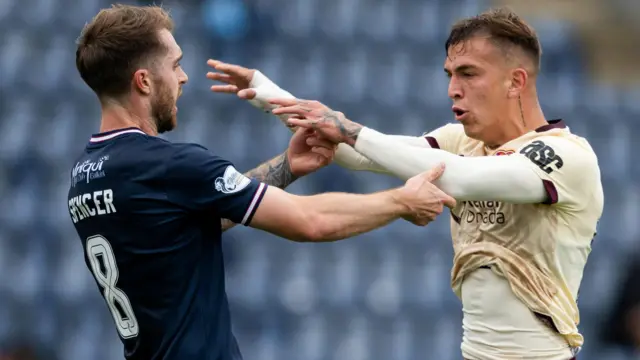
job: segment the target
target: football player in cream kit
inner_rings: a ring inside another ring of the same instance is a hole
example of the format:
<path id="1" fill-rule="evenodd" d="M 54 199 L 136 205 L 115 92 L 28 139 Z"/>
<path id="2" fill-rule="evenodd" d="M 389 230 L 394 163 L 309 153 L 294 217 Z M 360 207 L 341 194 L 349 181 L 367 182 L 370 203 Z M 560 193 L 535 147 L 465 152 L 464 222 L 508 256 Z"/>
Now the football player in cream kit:
<path id="1" fill-rule="evenodd" d="M 507 10 L 493 10 L 454 24 L 446 45 L 445 71 L 450 79 L 448 92 L 458 124 L 449 124 L 419 137 L 383 134 L 354 122 L 316 101 L 298 100 L 258 71 L 211 60 L 208 64 L 219 71 L 206 76 L 226 84 L 211 87 L 214 92 L 236 93 L 257 107 L 277 115 L 290 127 L 311 128 L 339 145 L 335 162 L 349 169 L 387 173 L 406 179 L 443 162 L 447 169 L 436 184 L 459 202 L 451 212 L 451 229 L 455 256 L 451 277 L 452 288 L 463 302 L 463 328 L 462 353 L 466 360 L 495 360 L 518 359 L 573 360 L 585 341 L 578 330 L 579 318 L 577 299 L 583 272 L 603 209 L 604 198 L 597 157 L 586 139 L 573 134 L 562 120 L 547 121 L 539 104 L 535 82 L 540 68 L 541 47 L 535 31 L 515 14 Z"/>

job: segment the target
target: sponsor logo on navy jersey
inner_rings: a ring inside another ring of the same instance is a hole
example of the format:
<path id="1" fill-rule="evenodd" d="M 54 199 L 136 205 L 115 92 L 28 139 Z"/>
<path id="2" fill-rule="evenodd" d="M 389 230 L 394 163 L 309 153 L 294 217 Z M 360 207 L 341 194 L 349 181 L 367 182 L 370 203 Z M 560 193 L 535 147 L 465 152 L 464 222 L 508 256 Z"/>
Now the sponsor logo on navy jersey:
<path id="1" fill-rule="evenodd" d="M 109 155 L 100 157 L 97 161 L 87 160 L 81 163 L 79 161 L 72 170 L 71 179 L 72 186 L 75 187 L 78 182 L 85 181 L 88 183 L 93 180 L 105 177 L 105 171 L 103 170 L 103 166 L 104 162 L 109 160 Z"/>

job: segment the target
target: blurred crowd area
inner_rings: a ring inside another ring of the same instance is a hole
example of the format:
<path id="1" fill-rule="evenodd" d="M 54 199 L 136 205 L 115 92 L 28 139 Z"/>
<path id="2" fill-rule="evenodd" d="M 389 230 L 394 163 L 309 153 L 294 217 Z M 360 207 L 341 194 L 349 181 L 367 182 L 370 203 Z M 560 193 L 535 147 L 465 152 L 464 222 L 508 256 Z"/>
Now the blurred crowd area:
<path id="1" fill-rule="evenodd" d="M 454 20 L 479 13 L 495 5 L 509 4 L 537 28 L 545 51 L 539 85 L 542 105 L 548 118 L 564 118 L 574 133 L 588 137 L 599 157 L 607 202 L 580 292 L 581 325 L 587 341 L 579 360 L 634 360 L 634 344 L 640 344 L 640 209 L 640 166 L 634 155 L 640 153 L 640 89 L 638 3 L 633 0 L 538 0 L 534 1 L 422 0 L 182 0 L 165 2 L 177 22 L 176 38 L 185 52 L 183 66 L 191 78 L 180 101 L 179 127 L 166 138 L 203 144 L 247 170 L 286 148 L 290 134 L 279 122 L 233 97 L 209 93 L 205 60 L 212 57 L 258 69 L 298 97 L 319 100 L 346 113 L 349 118 L 390 134 L 418 135 L 452 120 L 443 69 L 444 41 Z M 74 69 L 75 40 L 84 24 L 111 2 L 100 0 L 0 0 L 0 350 L 0 359 L 121 360 L 123 351 L 108 311 L 83 260 L 82 248 L 65 207 L 71 164 L 99 123 L 99 104 Z M 351 240 L 329 244 L 295 244 L 252 229 L 237 228 L 225 234 L 227 282 L 235 331 L 246 359 L 452 360 L 460 358 L 461 304 L 449 287 L 452 252 L 447 215 L 423 229 L 401 222 Z M 333 191 L 370 192 L 398 185 L 400 181 L 380 175 L 350 172 L 333 165 L 295 183 L 289 190 L 303 194 Z"/>

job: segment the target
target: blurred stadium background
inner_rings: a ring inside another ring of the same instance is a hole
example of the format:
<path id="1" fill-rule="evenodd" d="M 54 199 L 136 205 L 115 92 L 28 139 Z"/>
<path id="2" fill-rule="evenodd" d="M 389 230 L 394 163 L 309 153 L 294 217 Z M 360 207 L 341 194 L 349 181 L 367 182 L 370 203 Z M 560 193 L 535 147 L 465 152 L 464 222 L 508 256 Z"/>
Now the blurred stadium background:
<path id="1" fill-rule="evenodd" d="M 444 44 L 451 22 L 498 5 L 509 4 L 537 28 L 543 45 L 543 72 L 539 84 L 544 110 L 549 118 L 564 117 L 574 132 L 587 137 L 599 155 L 606 196 L 605 212 L 587 267 L 579 300 L 586 343 L 580 360 L 635 360 L 632 343 L 640 343 L 637 305 L 640 301 L 640 270 L 629 267 L 640 262 L 640 165 L 637 161 L 640 120 L 640 2 L 633 0 L 544 0 L 528 1 L 418 0 L 182 0 L 166 2 L 177 22 L 176 36 L 185 53 L 183 64 L 191 79 L 180 101 L 179 129 L 167 136 L 170 140 L 198 142 L 234 161 L 240 169 L 249 169 L 286 148 L 290 134 L 281 124 L 233 97 L 209 93 L 205 61 L 210 57 L 257 68 L 298 97 L 321 100 L 359 122 L 388 133 L 418 135 L 452 120 L 446 93 L 447 80 L 442 70 Z M 99 104 L 77 74 L 74 61 L 75 40 L 86 21 L 111 2 L 102 0 L 0 0 L 0 345 L 0 359 L 121 360 L 123 351 L 109 314 L 84 263 L 82 250 L 65 206 L 71 162 L 98 127 Z M 319 245 L 291 243 L 250 229 L 235 229 L 226 234 L 227 287 L 233 312 L 234 327 L 246 360 L 305 359 L 439 360 L 460 359 L 461 305 L 448 286 L 452 258 L 447 215 L 436 222 L 423 229 L 401 222 L 346 242 Z M 331 191 L 370 192 L 400 184 L 390 177 L 346 171 L 333 165 L 292 185 L 291 191 L 305 194 Z"/>

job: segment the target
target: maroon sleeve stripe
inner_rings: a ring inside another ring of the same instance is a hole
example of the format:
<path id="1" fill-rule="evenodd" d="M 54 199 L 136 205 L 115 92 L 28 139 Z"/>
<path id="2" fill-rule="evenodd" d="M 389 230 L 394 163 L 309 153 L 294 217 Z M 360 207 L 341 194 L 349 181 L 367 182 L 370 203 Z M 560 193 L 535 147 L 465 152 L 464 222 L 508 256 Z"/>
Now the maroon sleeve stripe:
<path id="1" fill-rule="evenodd" d="M 428 136 L 425 137 L 425 138 L 428 143 L 429 143 L 430 147 L 436 149 L 440 149 L 440 147 L 437 141 L 434 137 Z"/>
<path id="2" fill-rule="evenodd" d="M 547 199 L 542 203 L 547 205 L 556 204 L 558 201 L 558 193 L 556 188 L 553 182 L 549 180 L 542 180 L 545 190 L 547 194 Z"/>
<path id="3" fill-rule="evenodd" d="M 450 210 L 450 214 L 452 218 L 457 224 L 461 224 L 461 218 L 457 216 L 451 211 Z"/>

